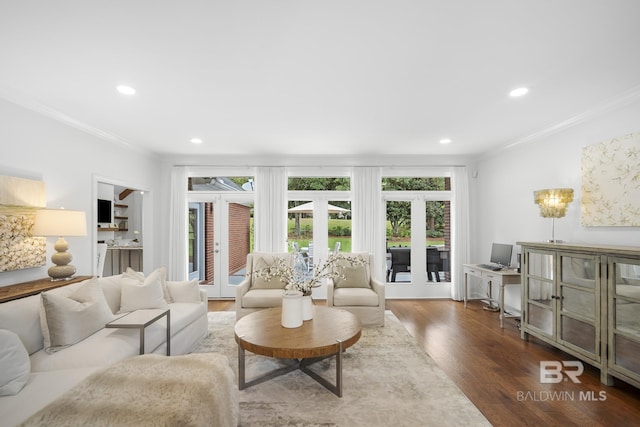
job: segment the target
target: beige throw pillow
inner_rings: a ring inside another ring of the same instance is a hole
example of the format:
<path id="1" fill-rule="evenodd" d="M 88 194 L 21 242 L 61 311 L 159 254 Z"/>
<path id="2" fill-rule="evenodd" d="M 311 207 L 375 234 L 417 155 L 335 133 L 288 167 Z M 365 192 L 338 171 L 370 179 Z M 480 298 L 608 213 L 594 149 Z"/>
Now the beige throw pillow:
<path id="1" fill-rule="evenodd" d="M 150 274 L 149 277 L 157 273 L 161 276 L 162 287 L 164 298 L 167 303 L 173 302 L 169 291 L 167 286 L 166 279 L 166 270 L 164 267 L 160 267 Z M 129 278 L 137 280 L 141 282 L 145 281 L 144 273 L 135 271 L 131 267 L 127 267 L 126 271 L 122 275 L 123 278 Z"/>
<path id="2" fill-rule="evenodd" d="M 201 303 L 200 294 L 200 290 L 197 278 L 189 281 L 167 281 L 165 282 L 170 295 L 173 302 Z"/>
<path id="3" fill-rule="evenodd" d="M 62 296 L 52 292 L 43 292 L 41 296 L 45 317 L 43 324 L 43 336 L 45 336 L 45 350 L 50 353 L 54 352 L 81 341 L 104 327 L 109 322 L 115 318 L 96 279 L 91 279 L 68 296 Z"/>
<path id="4" fill-rule="evenodd" d="M 289 267 L 291 264 L 291 256 L 287 253 L 261 253 L 257 252 L 253 254 L 253 267 L 252 288 L 259 289 L 284 289 L 287 284 L 278 277 L 274 277 L 270 280 L 259 277 L 256 273 L 257 271 L 266 269 L 272 267 L 276 258 L 284 259 L 288 262 L 286 263 Z"/>
<path id="5" fill-rule="evenodd" d="M 335 286 L 337 288 L 370 288 L 368 272 L 368 264 L 360 265 L 356 265 L 352 266 L 347 260 L 340 260 L 337 264 L 337 270 L 343 277 L 339 277 L 334 280 Z M 362 258 L 359 254 L 357 258 Z"/>
<path id="6" fill-rule="evenodd" d="M 164 276 L 165 272 L 164 267 L 156 270 L 142 281 L 138 277 L 123 273 L 121 293 L 121 302 L 120 313 L 129 312 L 141 309 L 169 308 L 164 296 Z"/>

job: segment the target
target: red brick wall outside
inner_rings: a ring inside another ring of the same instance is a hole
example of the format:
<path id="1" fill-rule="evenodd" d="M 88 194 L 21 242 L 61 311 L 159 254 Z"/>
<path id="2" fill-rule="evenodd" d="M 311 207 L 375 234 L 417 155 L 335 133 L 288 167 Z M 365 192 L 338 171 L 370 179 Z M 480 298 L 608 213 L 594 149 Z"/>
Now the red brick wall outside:
<path id="1" fill-rule="evenodd" d="M 205 261 L 205 279 L 200 283 L 209 284 L 213 283 L 214 273 L 213 251 L 214 247 L 214 222 L 213 203 L 204 203 L 205 221 Z"/>
<path id="2" fill-rule="evenodd" d="M 250 243 L 250 208 L 241 204 L 229 203 L 229 275 L 245 267 L 247 254 L 249 253 Z M 215 247 L 213 203 L 205 203 L 205 279 L 201 282 L 204 284 L 212 284 L 214 280 L 214 253 Z"/>
<path id="3" fill-rule="evenodd" d="M 229 203 L 229 275 L 245 267 L 247 254 L 249 254 L 250 248 L 250 207 L 244 205 L 233 203 Z"/>

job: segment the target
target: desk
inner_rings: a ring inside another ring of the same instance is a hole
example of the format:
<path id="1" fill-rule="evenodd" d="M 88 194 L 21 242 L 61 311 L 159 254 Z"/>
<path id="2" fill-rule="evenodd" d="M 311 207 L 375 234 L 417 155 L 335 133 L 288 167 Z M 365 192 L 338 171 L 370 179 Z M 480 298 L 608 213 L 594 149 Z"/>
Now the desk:
<path id="1" fill-rule="evenodd" d="M 499 308 L 500 314 L 499 318 L 500 322 L 500 327 L 503 328 L 504 323 L 503 321 L 505 317 L 521 317 L 517 315 L 509 315 L 505 316 L 504 307 L 504 287 L 507 285 L 520 285 L 520 280 L 521 274 L 515 270 L 507 269 L 496 271 L 482 268 L 475 264 L 463 264 L 464 274 L 464 306 L 466 309 L 468 297 L 468 276 L 470 275 L 482 279 L 483 283 L 487 281 L 489 289 L 489 294 L 487 298 L 472 298 L 477 299 L 495 301 L 492 297 L 492 284 L 494 283 L 500 286 Z"/>

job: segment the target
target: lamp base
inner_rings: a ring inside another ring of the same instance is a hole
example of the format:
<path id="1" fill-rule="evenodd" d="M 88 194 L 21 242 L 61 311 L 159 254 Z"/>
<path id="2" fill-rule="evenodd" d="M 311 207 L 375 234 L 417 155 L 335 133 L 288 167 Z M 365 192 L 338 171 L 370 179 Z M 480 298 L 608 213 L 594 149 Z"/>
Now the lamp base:
<path id="1" fill-rule="evenodd" d="M 545 242 L 549 243 L 565 243 L 564 240 L 552 239 L 550 239 Z"/>
<path id="2" fill-rule="evenodd" d="M 72 265 L 66 265 L 62 266 L 53 266 L 48 269 L 48 273 L 52 281 L 67 280 L 71 279 L 76 272 L 76 267 Z"/>
<path id="3" fill-rule="evenodd" d="M 51 260 L 56 265 L 49 268 L 48 273 L 52 281 L 71 279 L 76 272 L 76 267 L 69 264 L 73 258 L 71 253 L 67 252 L 68 244 L 64 238 L 60 237 L 54 246 L 57 252 L 52 255 Z"/>

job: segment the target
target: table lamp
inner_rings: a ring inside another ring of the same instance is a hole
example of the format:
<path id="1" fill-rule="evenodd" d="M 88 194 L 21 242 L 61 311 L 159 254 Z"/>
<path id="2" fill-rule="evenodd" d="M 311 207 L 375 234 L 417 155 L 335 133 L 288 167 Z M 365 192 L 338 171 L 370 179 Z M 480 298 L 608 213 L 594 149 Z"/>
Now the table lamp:
<path id="1" fill-rule="evenodd" d="M 555 240 L 555 218 L 560 218 L 565 216 L 567 207 L 570 202 L 573 201 L 573 189 L 569 188 L 558 188 L 554 189 L 546 189 L 534 191 L 534 199 L 536 204 L 539 205 L 540 211 L 540 215 L 545 218 L 552 218 L 552 239 L 547 241 L 551 243 L 562 243 L 562 240 Z"/>
<path id="2" fill-rule="evenodd" d="M 84 211 L 76 211 L 61 209 L 42 209 L 35 212 L 35 222 L 32 233 L 35 236 L 55 236 L 59 237 L 54 246 L 57 252 L 52 255 L 51 259 L 55 266 L 48 268 L 48 273 L 52 281 L 69 279 L 76 273 L 76 267 L 69 264 L 73 259 L 71 253 L 67 252 L 68 244 L 63 236 L 87 236 L 86 223 L 86 216 Z"/>

